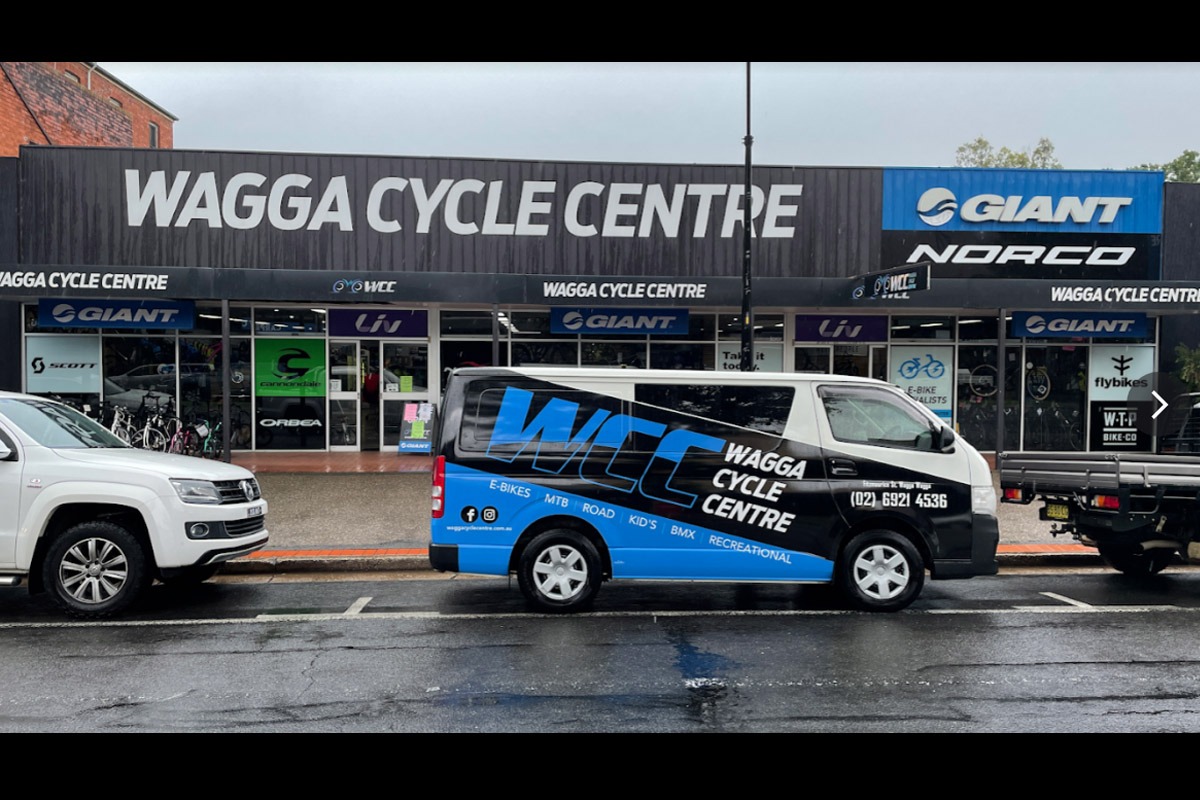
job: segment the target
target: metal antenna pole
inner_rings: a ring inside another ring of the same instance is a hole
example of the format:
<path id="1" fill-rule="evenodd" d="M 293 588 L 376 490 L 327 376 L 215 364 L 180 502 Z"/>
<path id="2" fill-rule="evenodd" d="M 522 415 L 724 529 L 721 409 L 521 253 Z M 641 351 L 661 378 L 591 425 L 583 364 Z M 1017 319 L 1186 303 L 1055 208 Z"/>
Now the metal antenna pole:
<path id="1" fill-rule="evenodd" d="M 746 62 L 746 135 L 744 139 L 745 149 L 745 188 L 743 236 L 743 281 L 741 355 L 740 368 L 743 372 L 754 370 L 753 324 L 751 297 L 751 252 L 752 230 L 751 226 L 752 214 L 751 151 L 752 147 L 750 102 L 751 98 L 750 62 Z"/>

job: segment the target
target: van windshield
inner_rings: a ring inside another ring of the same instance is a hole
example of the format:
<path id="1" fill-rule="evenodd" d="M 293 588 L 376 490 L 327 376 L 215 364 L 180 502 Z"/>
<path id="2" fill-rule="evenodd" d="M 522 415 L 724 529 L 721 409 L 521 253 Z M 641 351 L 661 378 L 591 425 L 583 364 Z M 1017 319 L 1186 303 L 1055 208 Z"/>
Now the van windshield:
<path id="1" fill-rule="evenodd" d="M 2 398 L 0 402 L 0 412 L 37 443 L 50 448 L 124 448 L 130 446 L 94 420 L 68 406 L 46 400 L 23 398 Z"/>

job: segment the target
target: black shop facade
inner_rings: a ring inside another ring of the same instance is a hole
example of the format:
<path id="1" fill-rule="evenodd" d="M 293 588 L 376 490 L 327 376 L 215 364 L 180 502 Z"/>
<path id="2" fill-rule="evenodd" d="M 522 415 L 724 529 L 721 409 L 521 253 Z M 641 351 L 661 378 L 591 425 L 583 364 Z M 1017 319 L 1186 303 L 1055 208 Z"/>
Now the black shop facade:
<path id="1" fill-rule="evenodd" d="M 235 449 L 426 452 L 444 377 L 454 367 L 491 364 L 722 370 L 741 368 L 745 175 L 744 166 L 592 163 L 91 148 L 26 147 L 16 159 L 0 159 L 0 327 L 8 344 L 0 364 L 0 388 L 61 397 L 99 409 L 167 402 L 180 417 L 222 420 Z M 1175 343 L 1196 344 L 1200 287 L 1195 226 L 1200 196 L 1192 185 L 1165 184 L 1159 172 L 754 166 L 752 173 L 751 293 L 754 369 L 869 375 L 898 384 L 982 449 L 1147 450 L 1153 439 L 1129 417 L 1151 412 L 1137 386 L 1171 370 Z"/>

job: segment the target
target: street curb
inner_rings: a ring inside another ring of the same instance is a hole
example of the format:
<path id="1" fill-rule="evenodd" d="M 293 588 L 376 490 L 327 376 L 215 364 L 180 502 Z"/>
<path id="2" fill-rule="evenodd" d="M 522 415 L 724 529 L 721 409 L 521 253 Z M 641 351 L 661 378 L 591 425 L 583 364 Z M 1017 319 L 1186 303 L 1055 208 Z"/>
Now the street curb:
<path id="1" fill-rule="evenodd" d="M 397 555 L 383 553 L 376 555 L 338 555 L 325 551 L 314 551 L 314 555 L 306 555 L 299 551 L 292 551 L 278 555 L 260 552 L 254 556 L 235 559 L 221 565 L 220 572 L 224 574 L 275 574 L 305 572 L 433 571 L 426 553 Z M 1054 553 L 1039 552 L 999 553 L 996 559 L 1001 567 L 1036 567 L 1105 566 L 1103 561 L 1096 553 L 1082 552 Z"/>

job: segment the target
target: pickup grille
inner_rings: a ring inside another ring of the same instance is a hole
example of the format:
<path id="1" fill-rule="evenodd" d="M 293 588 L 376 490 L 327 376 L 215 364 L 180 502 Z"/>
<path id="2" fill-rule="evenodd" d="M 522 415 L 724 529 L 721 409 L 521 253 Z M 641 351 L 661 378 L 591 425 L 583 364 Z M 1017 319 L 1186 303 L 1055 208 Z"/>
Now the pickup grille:
<path id="1" fill-rule="evenodd" d="M 256 479 L 251 478 L 244 481 L 239 480 L 227 481 L 216 481 L 215 485 L 220 493 L 222 505 L 227 504 L 245 503 L 261 497 L 261 491 Z M 249 483 L 250 495 L 248 498 L 242 483 Z"/>
<path id="2" fill-rule="evenodd" d="M 230 537 L 239 537 L 259 532 L 265 528 L 265 516 L 259 516 L 241 520 L 227 521 L 224 523 L 227 535 Z"/>

